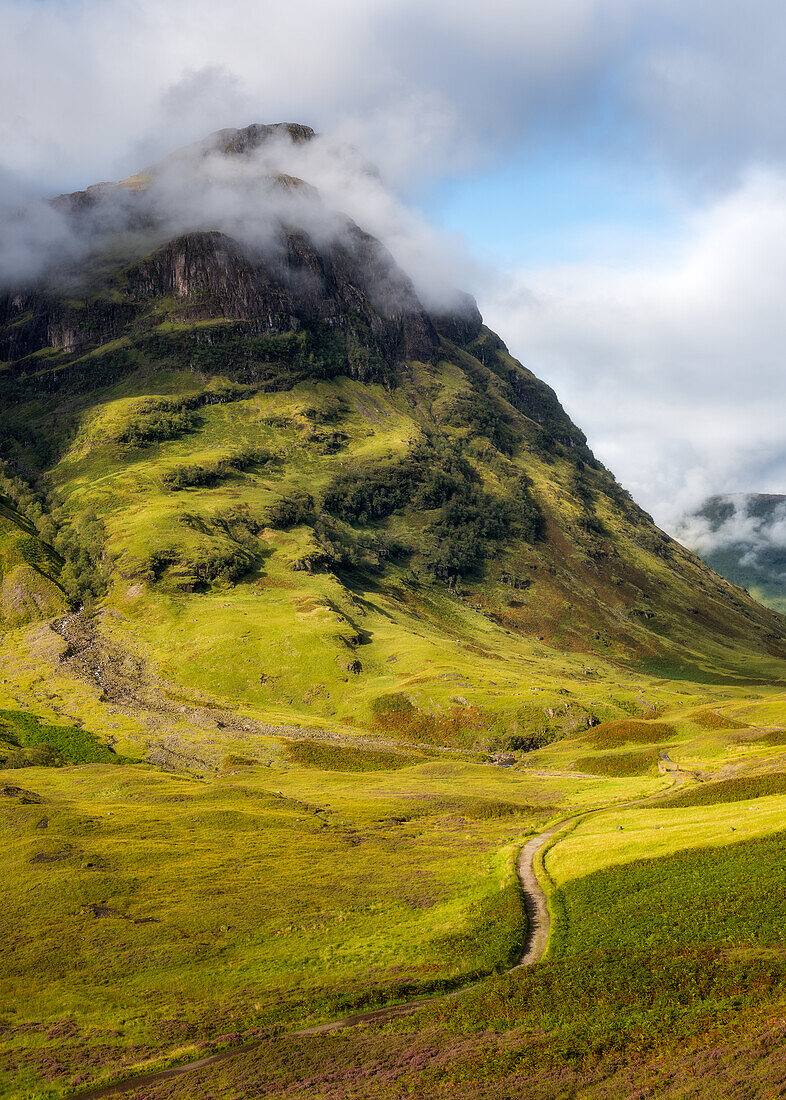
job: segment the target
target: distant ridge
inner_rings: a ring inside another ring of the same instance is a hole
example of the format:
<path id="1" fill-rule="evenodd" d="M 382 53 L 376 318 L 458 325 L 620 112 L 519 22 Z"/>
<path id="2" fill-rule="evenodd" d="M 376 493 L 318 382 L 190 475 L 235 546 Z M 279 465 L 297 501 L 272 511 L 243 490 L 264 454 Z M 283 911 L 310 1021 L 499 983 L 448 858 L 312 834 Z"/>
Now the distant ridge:
<path id="1" fill-rule="evenodd" d="M 759 601 L 781 612 L 786 611 L 786 494 L 737 493 L 716 495 L 708 498 L 698 510 L 684 521 L 680 535 L 682 541 L 697 553 L 716 571 L 747 590 Z"/>

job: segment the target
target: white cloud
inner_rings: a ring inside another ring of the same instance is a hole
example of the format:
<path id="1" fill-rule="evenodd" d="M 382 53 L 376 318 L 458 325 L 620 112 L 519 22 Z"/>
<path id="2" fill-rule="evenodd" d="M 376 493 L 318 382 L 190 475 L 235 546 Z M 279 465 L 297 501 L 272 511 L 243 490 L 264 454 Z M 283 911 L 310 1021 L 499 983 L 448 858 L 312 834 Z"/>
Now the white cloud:
<path id="1" fill-rule="evenodd" d="M 114 185 L 93 190 L 91 204 L 31 202 L 0 219 L 0 286 L 17 287 L 45 279 L 73 278 L 74 269 L 88 254 L 125 248 L 126 257 L 149 251 L 175 236 L 195 230 L 218 230 L 274 257 L 282 241 L 282 227 L 299 227 L 320 247 L 336 242 L 351 245 L 348 218 L 383 242 L 399 265 L 410 277 L 424 306 L 438 311 L 456 304 L 456 288 L 470 276 L 471 266 L 460 243 L 439 232 L 401 202 L 352 146 L 320 134 L 305 142 L 293 142 L 285 130 L 269 132 L 262 143 L 238 156 L 222 152 L 229 131 L 223 129 L 217 136 L 176 151 L 154 167 L 142 191 Z M 279 176 L 305 180 L 311 187 L 281 186 Z"/>
<path id="2" fill-rule="evenodd" d="M 737 560 L 738 565 L 747 571 L 752 581 L 783 584 L 786 580 L 783 568 L 786 557 L 786 501 L 784 497 L 737 494 L 714 497 L 708 508 L 687 517 L 676 534 L 684 544 L 710 560 L 712 555 L 720 553 Z"/>
<path id="3" fill-rule="evenodd" d="M 786 485 L 783 412 L 786 402 L 786 311 L 782 307 L 786 276 L 786 176 L 759 172 L 691 221 L 682 244 L 619 269 L 578 265 L 519 271 L 497 281 L 480 300 L 487 320 L 536 373 L 553 384 L 602 459 L 661 522 L 672 527 L 681 514 L 711 492 L 778 490 Z"/>
<path id="4" fill-rule="evenodd" d="M 140 151 L 161 152 L 217 128 L 257 121 L 300 121 L 352 135 L 387 172 L 426 174 L 465 167 L 471 161 L 495 156 L 505 144 L 542 136 L 571 143 L 602 140 L 611 148 L 638 133 L 637 147 L 648 145 L 679 161 L 699 156 L 708 163 L 786 154 L 786 120 L 776 105 L 783 96 L 786 11 L 778 0 L 748 0 L 743 13 L 735 0 L 467 0 L 241 0 L 38 0 L 0 0 L 0 148 L 6 169 L 72 187 L 135 169 Z"/>
<path id="5" fill-rule="evenodd" d="M 512 144 L 593 148 L 607 158 L 634 155 L 667 172 L 683 198 L 700 180 L 708 211 L 688 224 L 683 243 L 620 269 L 586 267 L 517 272 L 484 297 L 488 318 L 520 356 L 553 383 L 603 458 L 663 522 L 710 490 L 781 488 L 786 481 L 786 456 L 778 414 L 786 395 L 780 375 L 786 325 L 783 307 L 786 144 L 786 6 L 775 0 L 529 0 L 224 0 L 0 0 L 0 211 L 23 192 L 44 194 L 126 175 L 214 129 L 257 121 L 302 121 L 332 134 L 334 153 L 319 164 L 302 165 L 333 204 L 384 240 L 425 293 L 438 296 L 446 280 L 481 282 L 463 257 L 460 242 L 446 240 L 403 206 L 382 183 L 339 153 L 342 141 L 354 143 L 381 168 L 382 180 L 404 190 L 422 181 L 488 164 Z M 20 255 L 54 239 L 68 249 L 54 225 L 25 239 L 21 224 L 5 243 Z"/>

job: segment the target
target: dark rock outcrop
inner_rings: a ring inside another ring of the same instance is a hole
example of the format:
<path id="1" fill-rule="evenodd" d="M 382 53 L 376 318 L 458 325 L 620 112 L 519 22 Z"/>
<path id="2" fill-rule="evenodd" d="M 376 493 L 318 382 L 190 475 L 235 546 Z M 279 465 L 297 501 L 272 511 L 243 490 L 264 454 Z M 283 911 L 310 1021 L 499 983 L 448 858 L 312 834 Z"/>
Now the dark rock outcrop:
<path id="1" fill-rule="evenodd" d="M 286 334 L 310 325 L 341 334 L 343 339 L 372 357 L 376 365 L 365 372 L 348 354 L 346 373 L 360 377 L 393 378 L 398 363 L 408 360 L 431 361 L 438 351 L 439 339 L 434 324 L 420 303 L 411 284 L 380 243 L 348 222 L 345 233 L 333 243 L 319 247 L 303 232 L 284 232 L 275 246 L 257 253 L 220 232 L 198 232 L 182 235 L 109 276 L 96 292 L 80 301 L 50 288 L 0 296 L 0 358 L 9 364 L 7 381 L 36 377 L 36 384 L 50 393 L 70 386 L 85 373 L 71 365 L 90 351 L 122 337 L 133 340 L 154 330 L 163 319 L 187 326 L 213 319 L 247 323 L 244 332 L 262 335 Z M 160 305 L 166 299 L 166 312 L 162 315 Z"/>

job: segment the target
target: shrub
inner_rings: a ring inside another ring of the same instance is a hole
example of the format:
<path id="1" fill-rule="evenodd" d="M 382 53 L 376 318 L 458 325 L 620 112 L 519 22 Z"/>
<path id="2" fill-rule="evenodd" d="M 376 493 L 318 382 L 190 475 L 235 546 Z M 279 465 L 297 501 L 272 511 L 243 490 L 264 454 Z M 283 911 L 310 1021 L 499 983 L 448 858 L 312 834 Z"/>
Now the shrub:
<path id="1" fill-rule="evenodd" d="M 178 397 L 146 398 L 138 403 L 130 417 L 115 436 L 113 441 L 136 448 L 147 446 L 153 443 L 177 438 L 196 430 L 202 425 L 202 419 L 196 410 L 204 407 L 229 403 L 247 398 L 258 390 L 255 386 L 224 383 L 204 390 Z"/>
<path id="2" fill-rule="evenodd" d="M 576 760 L 574 766 L 576 770 L 609 777 L 626 777 L 643 775 L 658 763 L 658 751 L 653 749 L 604 755 L 590 756 L 583 757 Z"/>
<path id="3" fill-rule="evenodd" d="M 521 804 L 500 799 L 496 799 L 468 796 L 440 800 L 436 805 L 430 804 L 430 812 L 436 811 L 457 814 L 472 820 L 500 820 L 514 816 L 539 816 L 549 812 L 554 808 L 546 805 L 537 806 L 530 804 Z"/>
<path id="4" fill-rule="evenodd" d="M 214 461 L 203 464 L 191 464 L 174 467 L 162 475 L 162 482 L 166 488 L 177 491 L 189 487 L 211 486 L 243 470 L 271 462 L 273 454 L 263 448 L 246 448 Z"/>
<path id="5" fill-rule="evenodd" d="M 711 710 L 705 710 L 693 715 L 692 720 L 709 730 L 737 730 L 746 728 L 746 723 L 736 720 L 725 714 L 719 714 Z"/>
<path id="6" fill-rule="evenodd" d="M 201 418 L 193 411 L 184 407 L 182 399 L 164 399 L 158 400 L 148 399 L 139 404 L 133 416 L 129 418 L 114 438 L 115 442 L 138 448 L 150 445 L 151 443 L 174 439 L 197 429 L 201 424 Z"/>
<path id="7" fill-rule="evenodd" d="M 516 478 L 507 497 L 495 496 L 481 489 L 479 474 L 453 445 L 425 436 L 402 458 L 378 463 L 335 479 L 324 495 L 323 504 L 326 511 L 348 522 L 364 524 L 402 512 L 409 508 L 440 512 L 424 529 L 424 564 L 436 576 L 449 579 L 478 571 L 492 551 L 492 544 L 514 532 L 528 541 L 535 541 L 542 534 L 543 520 L 525 475 Z"/>
<path id="8" fill-rule="evenodd" d="M 286 743 L 285 749 L 286 754 L 291 761 L 300 765 L 323 770 L 357 772 L 399 769 L 419 762 L 422 758 L 379 750 L 371 750 L 312 741 L 295 741 Z"/>
<path id="9" fill-rule="evenodd" d="M 782 902 L 786 878 L 784 858 L 784 832 L 762 837 L 746 839 L 743 843 L 713 848 L 693 848 L 671 855 L 610 867 L 564 884 L 556 891 L 555 910 L 565 918 L 556 922 L 554 952 L 556 957 L 605 949 L 635 951 L 642 945 L 672 947 L 681 943 L 692 948 L 704 944 L 721 956 L 718 946 L 769 944 L 781 947 L 786 931 L 786 916 Z"/>
<path id="10" fill-rule="evenodd" d="M 502 739 L 498 746 L 505 751 L 512 751 L 531 752 L 540 748 L 549 743 L 551 739 L 546 731 L 527 735 L 510 735 Z"/>
<path id="11" fill-rule="evenodd" d="M 768 745 L 786 745 L 786 729 L 781 729 L 775 728 L 767 731 L 756 739 Z"/>
<path id="12" fill-rule="evenodd" d="M 73 606 L 88 604 L 106 593 L 108 581 L 108 567 L 104 554 L 106 536 L 104 528 L 94 510 L 88 509 L 66 519 L 59 509 L 51 514 L 57 530 L 53 538 L 53 546 L 64 560 L 64 565 L 59 574 L 59 582 Z"/>
<path id="13" fill-rule="evenodd" d="M 490 440 L 498 450 L 508 453 L 512 451 L 515 437 L 497 408 L 487 394 L 476 387 L 472 392 L 459 394 L 452 400 L 443 417 L 443 424 L 450 426 L 469 429 L 470 436 L 480 435 Z"/>
<path id="14" fill-rule="evenodd" d="M 478 571 L 489 552 L 489 542 L 504 538 L 512 528 L 512 508 L 510 503 L 493 497 L 489 494 L 476 490 L 461 496 L 454 496 L 444 508 L 439 519 L 426 528 L 425 564 L 436 576 L 447 578 L 462 576 Z"/>
<path id="15" fill-rule="evenodd" d="M 253 325 L 236 322 L 213 326 L 207 331 L 197 329 L 157 331 L 133 338 L 134 348 L 154 361 L 187 364 L 192 369 L 206 374 L 219 373 L 238 379 L 248 379 L 270 384 L 279 389 L 290 388 L 298 382 L 310 378 L 331 379 L 345 374 L 363 381 L 383 381 L 391 373 L 369 327 L 359 314 L 349 312 L 341 329 L 320 320 L 304 324 L 298 331 L 261 335 L 253 330 Z"/>
<path id="16" fill-rule="evenodd" d="M 786 793 L 786 773 L 776 772 L 768 774 L 753 776 L 740 776 L 726 780 L 705 782 L 700 785 L 681 792 L 663 804 L 669 808 L 676 807 L 699 806 L 742 801 Z"/>
<path id="17" fill-rule="evenodd" d="M 273 528 L 283 530 L 305 523 L 313 518 L 314 508 L 314 500 L 310 493 L 294 491 L 280 498 L 268 506 L 265 515 L 266 524 Z"/>
<path id="18" fill-rule="evenodd" d="M 493 720 L 489 714 L 476 707 L 455 706 L 448 711 L 434 714 L 419 710 L 402 693 L 388 693 L 380 696 L 371 703 L 371 726 L 394 735 L 403 740 L 415 743 L 445 744 L 458 747 L 472 747 L 478 742 L 480 734 L 486 730 Z"/>
<path id="19" fill-rule="evenodd" d="M 591 732 L 584 735 L 585 739 L 590 741 L 595 749 L 612 749 L 628 743 L 641 744 L 658 744 L 676 737 L 676 731 L 674 727 L 666 723 L 655 721 L 616 720 L 603 723 L 594 727 Z"/>

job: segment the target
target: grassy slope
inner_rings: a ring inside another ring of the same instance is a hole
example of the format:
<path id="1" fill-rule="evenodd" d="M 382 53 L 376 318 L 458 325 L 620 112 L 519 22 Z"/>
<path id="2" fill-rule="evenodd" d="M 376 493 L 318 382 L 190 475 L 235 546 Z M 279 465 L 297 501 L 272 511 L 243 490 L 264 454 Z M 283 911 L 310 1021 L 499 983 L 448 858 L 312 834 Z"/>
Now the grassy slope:
<path id="1" fill-rule="evenodd" d="M 579 546 L 565 543 L 563 527 L 572 524 L 571 470 L 563 458 L 545 463 L 530 453 L 521 458 L 551 523 L 550 541 L 531 548 L 522 543 L 490 562 L 484 580 L 460 584 L 458 592 L 415 576 L 406 563 L 386 565 L 384 575 L 337 576 L 330 572 L 293 571 L 292 564 L 315 548 L 311 528 L 265 529 L 253 537 L 256 565 L 238 584 L 213 583 L 205 592 L 183 592 L 195 581 L 197 564 L 213 551 L 234 552 L 238 545 L 219 523 L 230 511 L 259 523 L 274 500 L 297 491 L 319 492 L 337 472 L 402 451 L 430 418 L 421 395 L 437 385 L 448 394 L 466 384 L 448 363 L 435 374 L 423 367 L 408 392 L 344 381 L 300 384 L 288 393 L 264 394 L 199 409 L 199 428 L 179 438 L 139 448 L 112 442 L 135 415 L 140 398 L 199 389 L 193 375 L 143 373 L 106 391 L 83 422 L 51 475 L 69 514 L 94 509 L 105 528 L 113 579 L 107 606 L 120 613 L 101 617 L 100 630 L 121 647 L 137 655 L 151 674 L 181 685 L 182 691 L 273 719 L 320 725 L 368 724 L 375 699 L 402 691 L 415 707 L 439 721 L 424 738 L 470 747 L 492 737 L 550 728 L 557 733 L 590 717 L 606 719 L 676 702 L 680 688 L 661 676 L 679 674 L 676 659 L 661 656 L 660 681 L 625 668 L 633 652 L 674 652 L 674 643 L 626 611 L 619 584 L 610 588 Z M 213 486 L 173 491 L 164 487 L 163 476 L 184 464 L 208 464 L 247 447 L 263 447 L 278 457 L 270 464 L 233 473 Z M 701 665 L 725 664 L 724 682 L 781 676 L 784 662 L 749 649 L 741 637 L 729 646 L 704 634 Z M 608 501 L 597 501 L 603 520 L 631 561 L 639 564 L 675 608 L 689 597 L 661 559 L 636 545 Z M 376 535 L 417 540 L 419 516 L 405 514 L 376 525 Z M 482 439 L 464 440 L 467 450 L 493 489 L 496 463 Z M 334 454 L 325 453 L 322 422 L 334 416 L 347 442 Z M 35 633 L 9 635 L 10 668 L 38 643 Z M 154 585 L 146 576 L 163 549 L 174 559 Z M 90 720 L 95 704 L 73 701 L 70 717 Z M 500 578 L 512 572 L 528 581 L 527 589 L 513 589 Z M 701 681 L 701 671 L 684 648 L 678 658 Z M 467 721 L 456 713 L 468 705 L 478 709 Z"/>
<path id="2" fill-rule="evenodd" d="M 477 766 L 431 763 L 363 774 L 288 767 L 283 752 L 277 768 L 256 769 L 238 763 L 211 782 L 137 766 L 25 769 L 2 777 L 24 785 L 21 797 L 13 788 L 0 802 L 7 840 L 3 915 L 5 1058 L 14 1083 L 7 1076 L 2 1095 L 29 1096 L 34 1082 L 50 1080 L 60 1086 L 87 1068 L 104 1072 L 242 1031 L 332 1014 L 490 971 L 508 960 L 520 937 L 522 918 L 517 889 L 512 886 L 512 861 L 520 839 L 550 813 L 569 785 L 560 779 L 545 783 Z M 61 1049 L 51 1036 L 74 1020 L 79 1027 Z"/>
<path id="3" fill-rule="evenodd" d="M 548 814 L 627 801 L 667 786 L 656 765 L 661 750 L 685 770 L 770 767 L 782 748 L 784 660 L 779 655 L 779 623 L 662 539 L 634 508 L 610 492 L 604 473 L 582 467 L 567 445 L 548 453 L 531 443 L 535 425 L 506 402 L 478 358 L 446 342 L 440 365 L 411 364 L 392 388 L 336 378 L 199 406 L 183 435 L 140 446 L 121 441 L 152 399 L 193 397 L 226 385 L 225 379 L 134 354 L 123 377 L 63 398 L 42 393 L 16 409 L 17 420 L 41 439 L 62 419 L 61 450 L 44 463 L 68 519 L 94 513 L 104 528 L 111 585 L 91 626 L 121 668 L 115 693 L 69 661 L 67 645 L 41 621 L 63 609 L 61 590 L 17 555 L 20 519 L 0 515 L 4 580 L 20 567 L 50 602 L 29 601 L 4 621 L 0 706 L 71 727 L 133 759 L 165 743 L 202 775 L 166 776 L 143 764 L 12 770 L 1 778 L 45 800 L 0 799 L 9 837 L 2 1005 L 8 1095 L 60 1096 L 76 1080 L 222 1045 L 264 1027 L 326 1017 L 356 1004 L 453 982 L 508 962 L 522 934 L 522 909 L 510 875 L 515 845 Z M 687 1005 L 687 1035 L 698 1035 L 711 1015 L 726 1020 L 739 997 L 753 1014 L 769 1002 L 772 973 L 753 975 L 714 956 L 674 955 L 656 991 L 646 984 L 656 956 L 614 956 L 591 968 L 567 952 L 533 974 L 504 979 L 384 1035 L 380 1079 L 357 1082 L 341 1060 L 370 1062 L 361 1037 L 346 1036 L 246 1059 L 241 1076 L 165 1086 L 161 1095 L 259 1095 L 261 1078 L 318 1075 L 326 1048 L 340 1078 L 312 1086 L 313 1096 L 395 1095 L 397 1074 L 415 1094 L 500 1095 L 500 1080 L 543 1057 L 543 1032 L 554 1033 L 542 1095 L 576 1079 L 586 1062 L 651 1044 L 659 1005 Z M 319 549 L 312 526 L 266 526 L 267 509 L 284 494 L 321 491 L 339 473 L 401 454 L 424 429 L 436 426 L 468 456 L 488 493 L 502 494 L 524 470 L 546 520 L 546 540 L 493 546 L 483 573 L 452 586 L 431 580 L 421 562 L 428 515 L 411 509 L 343 532 L 373 558 L 373 539 L 408 541 L 416 553 L 356 571 L 292 569 Z M 550 852 L 548 868 L 563 887 L 592 872 L 625 875 L 631 860 L 772 833 L 782 806 L 763 796 L 752 812 L 737 805 L 609 811 L 581 825 Z M 478 377 L 517 443 L 509 455 L 447 415 L 456 395 L 475 399 Z M 259 722 L 284 722 L 381 743 L 375 756 L 286 746 Z M 273 460 L 225 472 L 210 487 L 166 488 L 166 476 L 186 465 L 211 467 L 247 448 L 265 448 Z M 478 763 L 478 753 L 497 742 L 534 733 L 561 738 L 503 770 Z M 249 567 L 232 583 L 218 578 L 198 592 L 205 560 L 247 554 Z M 708 959 L 717 991 L 709 1017 L 696 1010 Z M 98 376 L 107 355 L 132 353 L 122 340 L 86 356 Z M 397 1043 L 414 1044 L 416 1055 L 384 1077 Z M 62 365 L 55 349 L 41 357 L 42 379 Z M 384 770 L 390 749 L 417 760 Z M 484 1037 L 489 1029 L 514 1034 L 501 1045 Z M 379 709 L 393 695 L 411 709 Z M 668 728 L 630 718 L 661 715 Z"/>
<path id="4" fill-rule="evenodd" d="M 57 614 L 64 606 L 63 595 L 58 583 L 59 565 L 56 554 L 39 538 L 36 529 L 13 505 L 9 499 L 0 494 L 0 627 L 10 628 Z"/>

